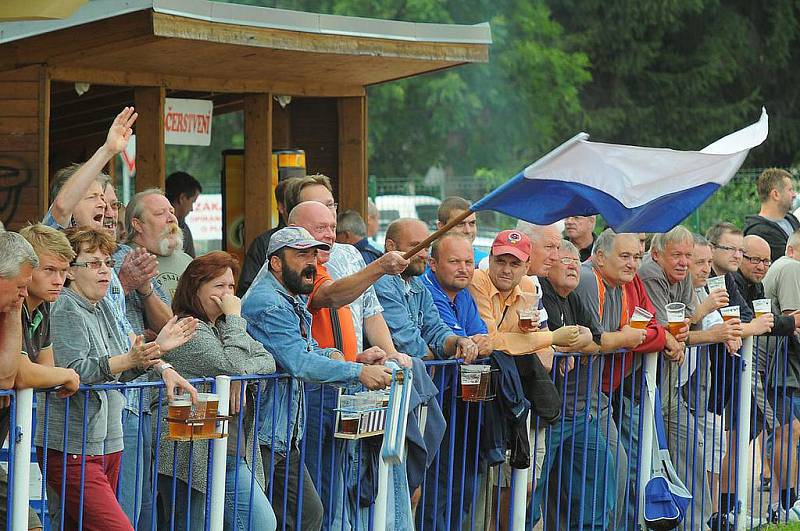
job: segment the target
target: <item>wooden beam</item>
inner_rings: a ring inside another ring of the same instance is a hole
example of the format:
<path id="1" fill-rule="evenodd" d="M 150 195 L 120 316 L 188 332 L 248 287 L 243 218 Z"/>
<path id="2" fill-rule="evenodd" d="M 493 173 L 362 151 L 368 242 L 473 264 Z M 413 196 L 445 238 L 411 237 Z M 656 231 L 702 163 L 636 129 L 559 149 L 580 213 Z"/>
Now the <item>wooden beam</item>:
<path id="1" fill-rule="evenodd" d="M 245 138 L 244 161 L 244 186 L 245 250 L 249 247 L 254 238 L 269 228 L 272 215 L 272 199 L 273 181 L 271 157 L 272 147 L 272 94 L 249 94 L 244 97 L 244 120 Z"/>
<path id="2" fill-rule="evenodd" d="M 366 97 L 351 97 L 338 99 L 339 162 L 338 181 L 340 212 L 350 209 L 358 211 L 366 221 L 368 188 L 367 165 L 367 118 Z"/>
<path id="3" fill-rule="evenodd" d="M 237 93 L 251 93 L 262 94 L 267 92 L 297 96 L 329 97 L 350 96 L 360 96 L 365 94 L 364 87 L 357 85 L 335 85 L 321 80 L 317 83 L 295 82 L 284 80 L 258 80 L 181 76 L 149 72 L 120 71 L 94 68 L 51 66 L 49 72 L 53 80 L 72 82 L 79 81 L 104 85 L 165 87 L 170 90 L 180 90 Z"/>
<path id="4" fill-rule="evenodd" d="M 273 149 L 289 149 L 293 147 L 291 144 L 291 123 L 289 110 L 279 105 L 273 105 L 272 129 L 273 141 Z"/>
<path id="5" fill-rule="evenodd" d="M 430 42 L 331 34 L 320 34 L 213 22 L 162 13 L 153 13 L 153 34 L 158 37 L 169 37 L 227 44 L 324 54 L 342 54 L 414 59 L 425 61 L 481 62 L 488 62 L 488 44 Z"/>
<path id="6" fill-rule="evenodd" d="M 136 153 L 136 174 L 135 183 L 137 192 L 150 188 L 157 188 L 164 189 L 165 179 L 164 109 L 165 91 L 163 87 L 136 87 L 134 96 L 136 112 L 140 115 L 134 127 L 137 138 Z"/>
<path id="7" fill-rule="evenodd" d="M 50 147 L 49 140 L 50 106 L 51 102 L 50 95 L 50 85 L 51 81 L 45 67 L 40 68 L 38 108 L 39 128 L 39 142 L 38 155 L 39 159 L 38 170 L 38 197 L 39 209 L 42 216 L 48 211 L 49 203 L 49 151 Z"/>

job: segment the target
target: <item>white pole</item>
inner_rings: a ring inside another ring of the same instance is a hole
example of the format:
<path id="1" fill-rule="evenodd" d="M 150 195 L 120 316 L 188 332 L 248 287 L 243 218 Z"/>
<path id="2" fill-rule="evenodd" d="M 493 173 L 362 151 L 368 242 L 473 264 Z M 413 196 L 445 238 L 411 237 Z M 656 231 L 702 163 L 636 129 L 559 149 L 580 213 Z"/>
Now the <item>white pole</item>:
<path id="1" fill-rule="evenodd" d="M 224 523 L 224 505 L 228 434 L 226 428 L 224 436 L 213 440 L 214 453 L 212 466 L 210 530 L 215 531 L 222 531 Z M 222 416 L 227 416 L 229 411 L 230 388 L 231 382 L 230 376 L 216 376 L 216 393 L 219 398 L 218 413 Z M 220 423 L 215 433 L 222 433 L 222 425 L 228 426 L 228 423 Z"/>
<path id="2" fill-rule="evenodd" d="M 33 388 L 16 391 L 16 422 L 19 427 L 21 436 L 15 445 L 13 459 L 14 465 L 12 530 L 17 531 L 24 531 L 28 529 L 29 488 L 31 444 Z M 15 427 L 12 426 L 8 437 L 15 437 Z"/>
<path id="3" fill-rule="evenodd" d="M 735 510 L 738 514 L 737 523 L 737 530 L 749 529 L 750 525 L 746 521 L 748 494 L 748 454 L 752 399 L 752 378 L 753 336 L 743 338 L 743 343 L 740 352 L 742 359 L 743 369 L 741 377 L 739 402 L 738 403 L 738 421 L 737 442 L 738 466 L 736 472 L 736 491 L 740 502 Z"/>
<path id="4" fill-rule="evenodd" d="M 652 466 L 652 449 L 654 442 L 653 422 L 652 413 L 655 407 L 649 396 L 647 392 L 640 399 L 646 401 L 643 405 L 640 421 L 642 428 L 642 434 L 639 449 L 640 464 L 637 469 L 634 463 L 629 463 L 629 469 L 633 468 L 637 471 L 639 478 L 639 491 L 638 495 L 639 509 L 639 521 L 644 529 L 644 491 Z M 656 385 L 659 352 L 644 355 L 643 378 L 649 379 Z M 636 425 L 631 429 L 639 429 Z M 617 444 L 622 444 L 621 439 Z M 645 386 L 647 386 L 647 380 L 645 380 Z"/>
<path id="5" fill-rule="evenodd" d="M 512 475 L 513 491 L 512 493 L 514 510 L 512 516 L 512 524 L 511 529 L 514 531 L 524 531 L 527 507 L 527 491 L 528 473 L 531 467 L 535 467 L 533 461 L 528 468 L 522 469 L 512 469 Z M 529 411 L 526 422 L 528 434 L 530 433 L 531 415 Z M 535 437 L 531 439 L 530 444 L 545 443 L 542 441 L 534 441 Z M 532 461 L 536 459 L 536 453 L 534 448 Z"/>
<path id="6" fill-rule="evenodd" d="M 379 465 L 378 472 L 378 491 L 374 506 L 374 529 L 382 531 L 386 529 L 387 508 L 388 498 L 388 476 L 389 474 L 388 465 L 381 455 L 378 460 Z"/>

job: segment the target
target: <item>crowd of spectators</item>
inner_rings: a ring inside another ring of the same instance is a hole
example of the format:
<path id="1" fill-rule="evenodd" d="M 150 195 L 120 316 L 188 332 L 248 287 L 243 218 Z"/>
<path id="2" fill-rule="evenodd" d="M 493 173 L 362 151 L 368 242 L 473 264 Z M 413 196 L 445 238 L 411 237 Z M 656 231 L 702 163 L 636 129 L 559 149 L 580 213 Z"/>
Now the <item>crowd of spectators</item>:
<path id="1" fill-rule="evenodd" d="M 461 223 L 412 256 L 404 256 L 430 236 L 430 228 L 419 219 L 397 219 L 387 226 L 382 251 L 370 240 L 378 230 L 378 212 L 370 201 L 367 220 L 354 210 L 339 212 L 329 178 L 320 174 L 282 180 L 275 189 L 281 223 L 253 240 L 242 265 L 220 250 L 196 257 L 186 218 L 203 189 L 195 178 L 181 171 L 168 176 L 165 190 L 139 191 L 123 208 L 103 167 L 127 146 L 137 114 L 128 107 L 117 116 L 104 143 L 87 161 L 56 172 L 47 216 L 17 233 L 0 231 L 0 388 L 57 388 L 55 394 L 39 401 L 34 445 L 46 478 L 50 515 L 63 514 L 66 529 L 149 529 L 151 522 L 201 530 L 207 516 L 208 441 L 170 442 L 168 422 L 155 413 L 181 393 L 197 404 L 198 392 L 190 379 L 284 373 L 269 389 L 237 380 L 232 384 L 227 449 L 224 515 L 225 529 L 323 529 L 335 522 L 363 519 L 363 500 L 355 499 L 354 485 L 370 490 L 357 470 L 371 465 L 350 441 L 334 437 L 340 394 L 388 388 L 396 366 L 414 370 L 415 404 L 430 403 L 422 433 L 414 434 L 408 462 L 392 473 L 403 475 L 403 494 L 392 502 L 394 526 L 459 529 L 467 517 L 506 529 L 513 471 L 526 469 L 530 522 L 544 519 L 548 529 L 566 525 L 564 503 L 570 507 L 570 528 L 631 526 L 637 500 L 634 481 L 639 460 L 639 408 L 643 353 L 660 353 L 659 386 L 671 458 L 697 494 L 689 516 L 718 530 L 731 527 L 737 494 L 727 464 L 736 454 L 735 359 L 745 337 L 771 335 L 790 349 L 787 364 L 775 359 L 777 349 L 759 348 L 751 393 L 759 421 L 752 423 L 751 439 L 771 440 L 774 454 L 787 456 L 763 479 L 781 492 L 769 515 L 777 520 L 798 501 L 792 482 L 800 433 L 794 390 L 800 388 L 800 229 L 789 209 L 795 196 L 792 176 L 783 170 L 767 169 L 757 181 L 762 211 L 746 220 L 745 232 L 723 221 L 701 236 L 679 226 L 664 234 L 621 234 L 595 230 L 596 216 L 567 217 L 564 230 L 522 222 L 497 234 L 488 252 L 474 247 L 478 221 L 467 199 L 447 197 L 438 208 L 438 228 L 461 216 Z M 475 438 L 460 436 L 468 425 L 478 430 L 478 412 L 456 397 L 457 371 L 434 383 L 420 360 L 460 359 L 465 364 L 488 362 L 497 374 L 497 399 L 483 411 L 480 449 Z M 683 322 L 670 322 L 668 307 L 678 302 L 686 309 Z M 94 385 L 163 381 L 165 394 L 150 387 Z M 0 408 L 0 438 L 9 435 L 9 408 Z M 444 450 L 481 459 L 433 459 Z M 770 299 L 772 311 L 756 314 L 754 302 Z M 463 511 L 448 511 L 448 497 L 464 500 Z M 721 311 L 737 306 L 739 316 L 724 320 Z M 7 477 L 0 472 L 0 496 L 7 496 Z M 28 528 L 41 528 L 38 516 L 31 510 Z M 452 476 L 480 479 L 453 483 Z"/>

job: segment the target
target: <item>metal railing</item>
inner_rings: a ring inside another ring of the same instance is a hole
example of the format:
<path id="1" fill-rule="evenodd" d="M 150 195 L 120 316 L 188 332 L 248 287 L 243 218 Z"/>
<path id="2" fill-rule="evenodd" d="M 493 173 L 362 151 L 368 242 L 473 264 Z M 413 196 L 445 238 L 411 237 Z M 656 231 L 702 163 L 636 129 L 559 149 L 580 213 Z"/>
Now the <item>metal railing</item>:
<path id="1" fill-rule="evenodd" d="M 458 361 L 427 361 L 426 369 L 437 391 L 410 413 L 405 459 L 391 463 L 381 451 L 382 437 L 349 440 L 334 437 L 337 388 L 310 385 L 302 401 L 305 417 L 296 451 L 300 458 L 283 465 L 281 452 L 264 444 L 258 434 L 275 436 L 282 429 L 287 440 L 297 440 L 299 432 L 290 424 L 263 426 L 265 403 L 277 408 L 276 396 L 300 384 L 285 375 L 206 378 L 192 382 L 219 395 L 219 414 L 227 417 L 232 383 L 244 413 L 232 416 L 227 429 L 237 432 L 236 444 L 229 447 L 220 421 L 215 429 L 220 437 L 206 442 L 163 442 L 164 388 L 160 382 L 85 386 L 65 406 L 64 419 L 52 418 L 53 390 L 37 391 L 37 414 L 45 416 L 36 454 L 43 472 L 39 516 L 48 528 L 67 528 L 71 517 L 79 529 L 84 521 L 88 404 L 92 393 L 122 391 L 130 387 L 151 388 L 154 398 L 150 404 L 140 400 L 138 444 L 144 445 L 143 422 L 152 422 L 152 481 L 147 485 L 138 471 L 134 491 L 117 492 L 119 498 L 149 496 L 168 510 L 133 520 L 137 529 L 257 529 L 267 499 L 279 529 L 300 528 L 308 514 L 322 510 L 322 529 L 384 529 L 393 519 L 411 517 L 407 526 L 426 531 L 450 529 L 635 529 L 642 524 L 642 488 L 649 476 L 653 420 L 646 405 L 645 373 L 658 382 L 671 457 L 679 476 L 693 496 L 681 529 L 708 529 L 747 529 L 768 522 L 794 520 L 789 496 L 798 483 L 797 457 L 800 426 L 792 415 L 792 384 L 787 385 L 788 338 L 765 336 L 748 342 L 736 356 L 717 345 L 694 346 L 681 366 L 666 361 L 663 356 L 620 354 L 597 356 L 558 354 L 551 374 L 562 401 L 560 415 L 549 423 L 533 414 L 523 429 L 529 437 L 530 469 L 486 465 L 496 423 L 487 422 L 487 407 L 499 408 L 510 392 L 500 375 L 493 376 L 497 397 L 488 403 L 462 400 Z M 6 528 L 27 529 L 34 390 L 0 391 L 11 399 Z M 84 423 L 80 433 L 69 433 L 70 402 L 83 401 Z M 46 452 L 53 427 L 62 422 L 67 433 L 57 454 Z M 64 464 L 68 458 L 83 459 L 79 481 L 69 481 Z M 205 478 L 193 477 L 196 459 L 204 460 Z M 82 455 L 69 456 L 67 441 L 81 444 Z M 76 493 L 77 507 L 65 509 L 67 493 Z M 51 469 L 53 454 L 63 460 L 57 476 Z M 188 462 L 178 453 L 182 445 L 189 445 Z M 772 484 L 760 490 L 761 477 L 770 476 Z M 317 496 L 290 495 L 310 488 Z M 162 473 L 165 455 L 172 473 Z M 770 435 L 775 439 L 771 454 L 766 447 Z"/>

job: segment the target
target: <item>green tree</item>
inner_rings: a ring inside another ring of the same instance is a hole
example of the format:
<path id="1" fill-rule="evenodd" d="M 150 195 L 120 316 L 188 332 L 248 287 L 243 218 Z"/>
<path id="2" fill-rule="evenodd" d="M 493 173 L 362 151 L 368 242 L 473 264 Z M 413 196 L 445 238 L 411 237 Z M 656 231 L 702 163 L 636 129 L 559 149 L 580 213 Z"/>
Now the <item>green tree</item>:
<path id="1" fill-rule="evenodd" d="M 597 139 L 615 142 L 666 146 L 681 149 L 699 149 L 719 137 L 757 119 L 763 104 L 771 115 L 771 133 L 767 143 L 754 151 L 748 165 L 788 165 L 798 161 L 797 116 L 800 106 L 789 87 L 797 81 L 799 17 L 797 3 L 790 0 L 767 2 L 704 0 L 675 0 L 668 2 L 657 0 L 550 0 L 554 17 L 566 30 L 569 50 L 587 54 L 591 64 L 592 81 L 584 87 L 580 100 L 585 111 L 584 126 Z"/>

